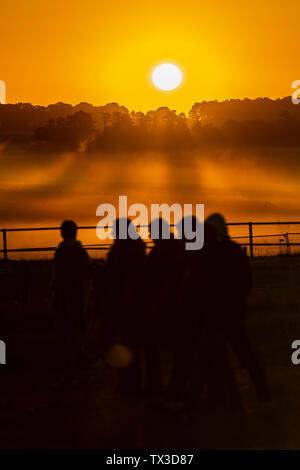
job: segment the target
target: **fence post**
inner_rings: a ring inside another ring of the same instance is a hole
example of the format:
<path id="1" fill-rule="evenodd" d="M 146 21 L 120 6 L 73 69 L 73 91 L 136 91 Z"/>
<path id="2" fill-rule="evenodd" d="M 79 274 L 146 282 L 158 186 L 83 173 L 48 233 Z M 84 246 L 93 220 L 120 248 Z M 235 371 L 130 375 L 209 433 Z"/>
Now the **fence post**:
<path id="1" fill-rule="evenodd" d="M 253 224 L 252 222 L 249 222 L 249 236 L 250 252 L 250 257 L 253 258 L 253 226 L 252 228 Z"/>
<path id="2" fill-rule="evenodd" d="M 286 243 L 287 251 L 287 255 L 290 255 L 291 254 L 290 243 L 289 239 L 289 235 L 287 232 L 285 235 Z"/>
<path id="3" fill-rule="evenodd" d="M 7 242 L 6 229 L 4 229 L 2 230 L 3 236 L 3 246 L 4 260 L 7 260 Z"/>
<path id="4" fill-rule="evenodd" d="M 23 313 L 27 314 L 29 311 L 29 265 L 28 261 L 24 261 L 24 275 L 23 294 Z"/>

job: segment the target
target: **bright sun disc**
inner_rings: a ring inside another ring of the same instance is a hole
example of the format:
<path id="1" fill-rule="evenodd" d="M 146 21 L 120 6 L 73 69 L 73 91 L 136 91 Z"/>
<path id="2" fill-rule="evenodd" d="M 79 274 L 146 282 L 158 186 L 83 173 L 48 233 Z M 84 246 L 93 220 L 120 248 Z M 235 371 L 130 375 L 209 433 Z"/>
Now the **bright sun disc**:
<path id="1" fill-rule="evenodd" d="M 152 74 L 152 80 L 155 86 L 160 89 L 166 91 L 172 90 L 178 87 L 182 80 L 182 73 L 178 67 L 169 63 L 165 63 L 167 64 L 162 64 L 157 66 L 154 70 Z"/>

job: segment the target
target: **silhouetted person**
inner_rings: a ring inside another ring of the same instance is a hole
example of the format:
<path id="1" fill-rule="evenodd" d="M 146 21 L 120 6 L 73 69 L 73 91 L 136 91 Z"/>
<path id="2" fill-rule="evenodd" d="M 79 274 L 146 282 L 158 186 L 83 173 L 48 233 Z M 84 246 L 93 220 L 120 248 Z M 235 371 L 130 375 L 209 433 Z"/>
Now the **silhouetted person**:
<path id="1" fill-rule="evenodd" d="M 220 262 L 218 254 L 217 232 L 205 222 L 204 227 L 204 247 L 198 252 L 197 260 L 190 267 L 191 272 L 190 276 L 194 279 L 193 288 L 197 294 L 193 299 L 194 304 L 193 308 L 197 315 L 197 319 L 194 323 L 197 334 L 190 392 L 190 396 L 195 403 L 205 396 L 209 409 L 216 411 L 237 411 L 241 409 L 241 401 L 238 388 L 229 359 L 224 330 L 220 320 L 220 305 L 222 301 L 220 297 L 222 290 L 222 279 L 220 273 Z"/>
<path id="2" fill-rule="evenodd" d="M 61 226 L 61 233 L 63 240 L 59 245 L 55 253 L 54 262 L 54 310 L 56 321 L 56 338 L 57 338 L 61 364 L 64 366 L 65 372 L 69 372 L 77 366 L 82 354 L 82 344 L 84 332 L 87 325 L 87 319 L 89 299 L 89 258 L 87 253 L 82 246 L 80 241 L 76 240 L 77 227 L 75 222 L 66 220 Z"/>
<path id="3" fill-rule="evenodd" d="M 145 252 L 145 244 L 139 236 L 130 220 L 125 218 L 120 218 L 115 221 L 114 226 L 114 242 L 108 254 L 105 267 L 106 291 L 105 310 L 103 314 L 103 326 L 107 346 L 115 342 L 123 344 L 133 349 L 136 354 L 136 358 L 133 364 L 126 369 L 121 370 L 121 390 L 125 392 L 133 390 L 136 391 L 140 384 L 140 376 L 139 372 L 140 366 L 137 356 L 141 341 L 141 332 L 143 319 L 144 299 L 142 295 L 144 287 L 144 275 L 146 255 Z M 129 237 L 123 239 L 124 233 L 128 233 L 129 227 L 135 234 L 136 240 Z"/>
<path id="4" fill-rule="evenodd" d="M 218 237 L 218 247 L 217 251 L 219 260 L 219 266 L 221 278 L 220 305 L 221 312 L 219 317 L 222 324 L 228 341 L 231 345 L 235 353 L 242 365 L 247 371 L 255 386 L 259 399 L 264 401 L 270 399 L 270 392 L 264 372 L 253 351 L 250 344 L 245 323 L 247 308 L 246 300 L 252 285 L 252 278 L 251 271 L 247 256 L 243 251 L 240 246 L 229 238 L 225 220 L 221 214 L 213 214 L 206 219 L 206 223 L 215 229 Z"/>
<path id="5" fill-rule="evenodd" d="M 200 224 L 197 218 L 193 216 L 188 216 L 182 220 L 178 226 L 181 250 L 181 256 L 179 260 L 180 272 L 180 277 L 179 282 L 173 293 L 175 300 L 173 311 L 172 331 L 170 331 L 172 338 L 173 369 L 167 389 L 167 397 L 172 400 L 179 401 L 185 400 L 188 383 L 191 377 L 200 322 L 201 307 L 199 303 L 199 279 L 200 271 L 199 266 L 200 250 L 186 250 L 185 242 L 193 242 L 194 240 L 186 238 L 186 233 L 185 228 L 190 226 L 193 231 L 200 229 Z"/>
<path id="6" fill-rule="evenodd" d="M 147 259 L 147 267 L 146 271 L 148 308 L 144 324 L 144 336 L 146 359 L 147 381 L 147 392 L 161 392 L 161 348 L 172 350 L 174 341 L 174 309 L 176 306 L 176 290 L 178 283 L 180 272 L 180 261 L 181 252 L 180 241 L 175 239 L 173 234 L 171 233 L 169 224 L 162 218 L 153 219 L 150 226 L 150 237 L 153 239 L 154 245 Z"/>
<path id="7" fill-rule="evenodd" d="M 220 283 L 218 272 L 219 268 L 216 250 L 217 246 L 217 236 L 215 230 L 206 224 L 202 225 L 196 217 L 188 216 L 182 220 L 181 227 L 184 242 L 191 241 L 185 232 L 185 227 L 189 227 L 195 232 L 204 231 L 204 245 L 202 249 L 196 250 L 184 250 L 184 259 L 180 292 L 178 303 L 180 321 L 177 325 L 178 337 L 177 345 L 174 349 L 175 366 L 168 389 L 168 396 L 172 399 L 183 401 L 190 405 L 196 405 L 205 397 L 210 409 L 224 409 L 240 408 L 239 394 L 228 358 L 225 337 L 223 330 L 218 319 Z M 232 401 L 236 402 L 233 406 Z"/>

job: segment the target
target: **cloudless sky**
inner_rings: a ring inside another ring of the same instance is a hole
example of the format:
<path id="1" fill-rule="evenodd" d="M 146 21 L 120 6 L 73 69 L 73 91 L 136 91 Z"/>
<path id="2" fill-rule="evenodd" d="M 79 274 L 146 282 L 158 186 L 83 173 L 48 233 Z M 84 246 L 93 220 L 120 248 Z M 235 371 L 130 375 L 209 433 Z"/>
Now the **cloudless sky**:
<path id="1" fill-rule="evenodd" d="M 97 105 L 115 101 L 131 109 L 145 111 L 166 105 L 178 111 L 186 111 L 197 101 L 217 99 L 269 97 L 274 98 L 291 95 L 291 82 L 300 78 L 299 61 L 299 27 L 300 5 L 293 1 L 271 1 L 253 0 L 249 2 L 234 1 L 168 0 L 112 0 L 108 1 L 90 0 L 12 0 L 1 4 L 1 49 L 0 78 L 7 83 L 7 102 L 28 102 L 45 105 L 61 101 L 75 104 L 84 101 Z M 177 62 L 184 74 L 184 81 L 178 89 L 168 93 L 157 90 L 150 82 L 151 71 L 158 62 Z"/>

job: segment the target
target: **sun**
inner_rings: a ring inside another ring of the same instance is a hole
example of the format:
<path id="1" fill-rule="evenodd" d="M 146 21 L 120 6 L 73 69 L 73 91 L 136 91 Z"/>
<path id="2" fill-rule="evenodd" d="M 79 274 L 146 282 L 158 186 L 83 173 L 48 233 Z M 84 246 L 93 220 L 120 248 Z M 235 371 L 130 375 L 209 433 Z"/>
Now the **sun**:
<path id="1" fill-rule="evenodd" d="M 182 73 L 180 69 L 176 65 L 169 63 L 165 63 L 159 65 L 153 70 L 152 77 L 153 84 L 158 88 L 165 91 L 175 90 L 182 82 Z"/>

